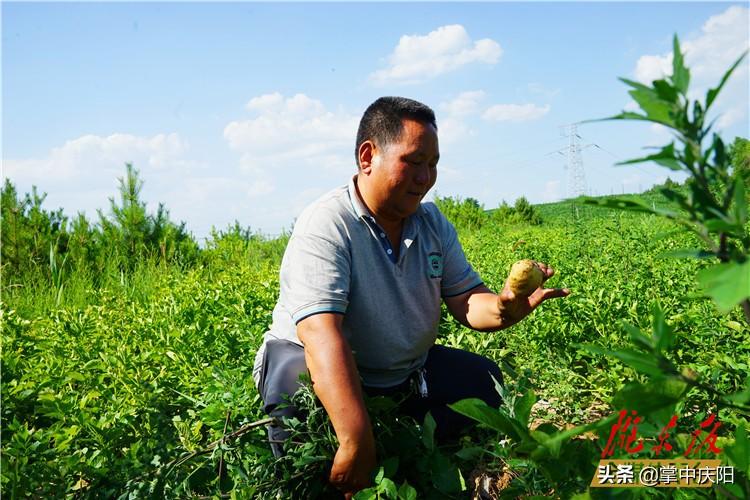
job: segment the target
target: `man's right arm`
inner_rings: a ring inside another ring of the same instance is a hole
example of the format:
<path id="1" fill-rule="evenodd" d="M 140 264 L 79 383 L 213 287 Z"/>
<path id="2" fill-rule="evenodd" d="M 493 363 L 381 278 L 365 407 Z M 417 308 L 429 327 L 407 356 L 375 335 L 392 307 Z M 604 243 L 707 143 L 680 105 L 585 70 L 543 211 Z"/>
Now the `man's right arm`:
<path id="1" fill-rule="evenodd" d="M 354 358 L 348 343 L 343 335 L 342 328 L 343 315 L 333 313 L 320 313 L 307 317 L 297 324 L 297 333 L 305 348 L 305 359 L 312 379 L 314 391 L 327 411 L 339 441 L 339 448 L 335 456 L 329 480 L 346 494 L 349 499 L 351 494 L 367 486 L 370 480 L 370 475 L 376 464 L 375 447 L 370 420 L 364 404 L 361 385 Z"/>

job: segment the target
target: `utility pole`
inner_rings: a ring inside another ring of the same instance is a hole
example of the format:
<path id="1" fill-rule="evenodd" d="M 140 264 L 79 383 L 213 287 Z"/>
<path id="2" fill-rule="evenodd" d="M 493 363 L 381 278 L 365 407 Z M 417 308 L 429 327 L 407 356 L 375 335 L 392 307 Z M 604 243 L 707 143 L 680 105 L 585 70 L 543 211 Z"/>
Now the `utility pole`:
<path id="1" fill-rule="evenodd" d="M 581 138 L 578 134 L 577 127 L 578 123 L 573 123 L 560 127 L 561 136 L 569 139 L 567 148 L 565 148 L 566 166 L 569 181 L 568 192 L 569 197 L 577 197 L 586 194 L 587 188 L 581 152 L 582 148 L 580 142 Z"/>

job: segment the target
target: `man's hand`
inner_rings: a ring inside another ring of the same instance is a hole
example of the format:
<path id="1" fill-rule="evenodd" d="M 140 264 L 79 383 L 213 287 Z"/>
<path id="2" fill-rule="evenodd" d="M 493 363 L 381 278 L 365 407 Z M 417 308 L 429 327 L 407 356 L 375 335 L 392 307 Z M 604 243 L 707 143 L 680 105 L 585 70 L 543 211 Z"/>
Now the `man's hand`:
<path id="1" fill-rule="evenodd" d="M 544 282 L 554 275 L 554 269 L 542 263 L 535 263 L 544 273 L 542 285 L 529 296 L 524 297 L 513 293 L 506 282 L 502 291 L 497 295 L 484 285 L 478 286 L 460 295 L 443 299 L 450 313 L 463 325 L 478 331 L 497 331 L 508 327 L 516 323 L 528 315 L 546 299 L 569 296 L 570 289 L 557 289 L 543 288 Z"/>
<path id="2" fill-rule="evenodd" d="M 350 499 L 354 493 L 368 486 L 370 482 L 370 475 L 376 464 L 376 456 L 374 442 L 371 434 L 358 442 L 349 444 L 341 443 L 335 456 L 329 479 L 331 483 L 344 493 L 346 500 Z"/>
<path id="3" fill-rule="evenodd" d="M 570 294 L 570 290 L 566 288 L 544 288 L 544 284 L 548 279 L 554 275 L 554 269 L 544 263 L 536 262 L 537 267 L 542 270 L 544 274 L 542 285 L 528 296 L 516 295 L 510 288 L 507 280 L 501 292 L 497 297 L 497 304 L 504 327 L 506 327 L 516 323 L 528 315 L 544 301 L 548 299 L 564 297 Z"/>

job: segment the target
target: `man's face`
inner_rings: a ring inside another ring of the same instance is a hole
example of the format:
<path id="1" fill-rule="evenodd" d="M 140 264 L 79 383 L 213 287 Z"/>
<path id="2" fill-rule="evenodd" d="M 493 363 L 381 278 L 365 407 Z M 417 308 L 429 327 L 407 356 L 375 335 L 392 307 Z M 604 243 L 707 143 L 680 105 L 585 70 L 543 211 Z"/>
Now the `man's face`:
<path id="1" fill-rule="evenodd" d="M 371 163 L 370 179 L 378 202 L 378 210 L 384 216 L 390 219 L 403 219 L 415 213 L 422 199 L 436 182 L 439 151 L 437 130 L 431 125 L 405 118 L 402 132 L 398 140 L 382 148 L 375 148 Z"/>

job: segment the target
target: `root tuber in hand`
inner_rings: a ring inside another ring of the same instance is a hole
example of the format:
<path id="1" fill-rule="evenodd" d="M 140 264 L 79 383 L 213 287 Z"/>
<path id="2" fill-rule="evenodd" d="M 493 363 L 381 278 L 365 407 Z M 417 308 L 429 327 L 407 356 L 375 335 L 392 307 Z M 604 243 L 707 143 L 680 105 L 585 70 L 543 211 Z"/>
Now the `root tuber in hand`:
<path id="1" fill-rule="evenodd" d="M 529 259 L 524 259 L 513 264 L 508 280 L 508 285 L 510 289 L 515 295 L 528 296 L 532 294 L 542 283 L 544 277 L 544 273 L 540 267 L 533 261 Z"/>

